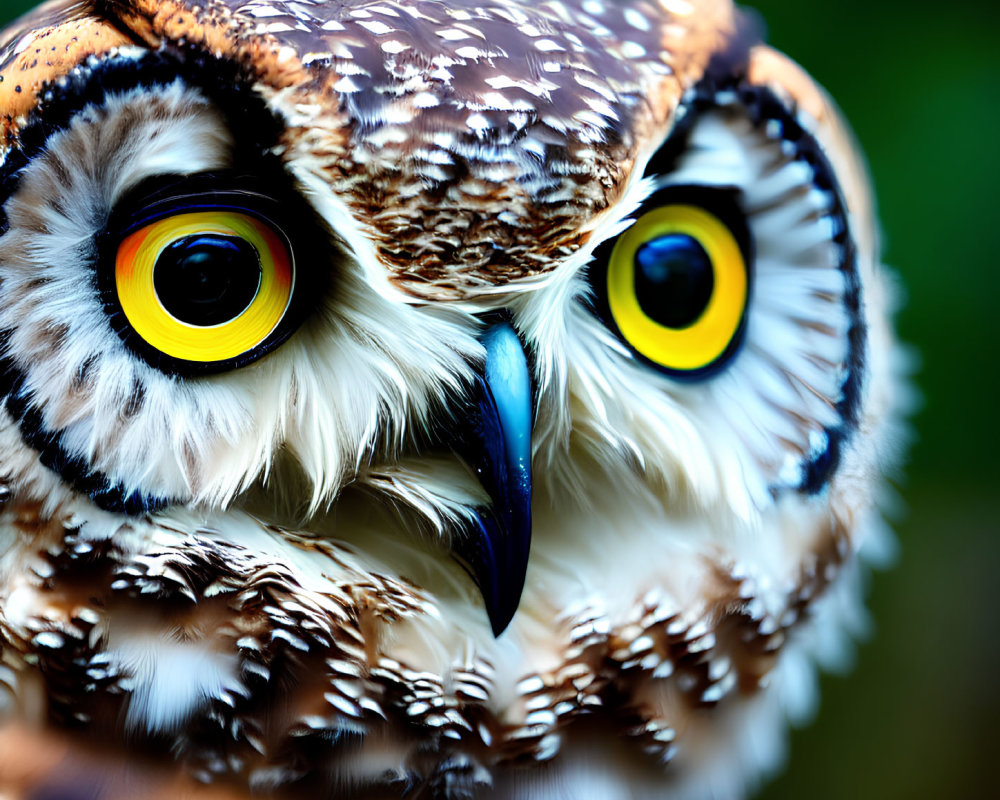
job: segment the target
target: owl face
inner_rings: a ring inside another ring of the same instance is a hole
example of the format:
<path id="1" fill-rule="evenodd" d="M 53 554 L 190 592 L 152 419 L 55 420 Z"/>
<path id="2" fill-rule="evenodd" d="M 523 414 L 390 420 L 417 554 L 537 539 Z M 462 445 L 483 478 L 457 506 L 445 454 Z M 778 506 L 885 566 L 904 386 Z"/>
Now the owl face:
<path id="1" fill-rule="evenodd" d="M 894 363 L 864 170 L 832 105 L 797 67 L 757 42 L 753 27 L 724 2 L 504 3 L 487 8 L 461 2 L 299 3 L 120 1 L 48 4 L 9 33 L 1 56 L 0 421 L 6 503 L 0 526 L 0 693 L 8 686 L 10 719 L 100 733 L 112 749 L 133 741 L 190 776 L 276 790 L 339 786 L 361 797 L 397 796 L 409 786 L 425 797 L 571 797 L 732 796 L 776 759 L 783 719 L 809 707 L 811 659 L 840 651 L 858 613 L 856 553 L 880 539 L 874 496 L 896 452 Z M 26 709 L 27 685 L 44 701 Z"/>

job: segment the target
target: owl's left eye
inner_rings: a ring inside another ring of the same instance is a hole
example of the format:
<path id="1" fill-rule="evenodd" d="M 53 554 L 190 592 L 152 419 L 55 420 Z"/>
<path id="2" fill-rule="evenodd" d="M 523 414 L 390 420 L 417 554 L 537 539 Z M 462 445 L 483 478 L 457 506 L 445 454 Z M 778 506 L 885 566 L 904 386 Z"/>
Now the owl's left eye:
<path id="1" fill-rule="evenodd" d="M 212 372 L 241 366 L 265 354 L 286 339 L 297 324 L 293 304 L 301 293 L 294 251 L 281 223 L 275 221 L 279 210 L 266 197 L 244 190 L 160 197 L 137 205 L 123 222 L 112 225 L 102 271 L 102 292 L 113 323 L 127 345 L 159 368 L 174 372 Z"/>
<path id="2" fill-rule="evenodd" d="M 634 223 L 614 241 L 606 244 L 595 254 L 600 266 L 592 272 L 592 281 L 606 321 L 640 357 L 670 374 L 682 377 L 697 377 L 724 363 L 740 339 L 750 290 L 747 233 L 717 192 L 672 191 L 655 197 L 639 212 Z"/>

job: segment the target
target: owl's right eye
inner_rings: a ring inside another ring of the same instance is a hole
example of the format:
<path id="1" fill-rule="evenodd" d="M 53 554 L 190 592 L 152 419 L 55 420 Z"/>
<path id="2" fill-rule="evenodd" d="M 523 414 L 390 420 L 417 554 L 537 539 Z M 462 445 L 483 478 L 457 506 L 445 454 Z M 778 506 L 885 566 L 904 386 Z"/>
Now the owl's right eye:
<path id="1" fill-rule="evenodd" d="M 293 332 L 301 318 L 301 270 L 297 269 L 295 253 L 277 204 L 264 195 L 247 190 L 203 191 L 168 192 L 125 204 L 128 210 L 110 223 L 101 275 L 102 293 L 114 326 L 126 344 L 157 367 L 174 373 L 215 372 L 245 365 L 272 350 Z"/>
<path id="2" fill-rule="evenodd" d="M 115 266 L 115 289 L 124 314 L 135 333 L 153 348 L 174 359 L 201 363 L 226 362 L 250 352 L 265 342 L 284 317 L 294 289 L 294 264 L 289 247 L 269 224 L 244 213 L 228 209 L 183 213 L 149 224 L 128 235 L 119 246 Z"/>

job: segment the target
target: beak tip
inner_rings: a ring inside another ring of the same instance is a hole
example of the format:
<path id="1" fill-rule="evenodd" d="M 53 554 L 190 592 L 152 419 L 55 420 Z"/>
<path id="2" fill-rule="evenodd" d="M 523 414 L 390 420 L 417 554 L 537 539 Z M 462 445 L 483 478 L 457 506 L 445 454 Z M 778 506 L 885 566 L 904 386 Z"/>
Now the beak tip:
<path id="1" fill-rule="evenodd" d="M 494 637 L 497 638 L 506 631 L 519 607 L 521 597 L 523 589 L 523 580 L 516 586 L 510 586 L 501 591 L 498 596 L 494 593 L 493 602 L 486 602 L 486 609 Z M 512 577 L 515 574 L 513 570 L 509 573 Z"/>
<path id="2" fill-rule="evenodd" d="M 482 509 L 471 529 L 463 539 L 463 545 L 456 551 L 480 590 L 494 637 L 499 637 L 509 626 L 519 606 L 524 587 L 528 561 L 528 550 L 527 545 L 530 540 L 530 530 L 511 530 L 501 523 L 489 509 Z"/>
<path id="3" fill-rule="evenodd" d="M 499 638 L 508 628 L 516 610 L 516 606 L 510 609 L 488 609 L 491 626 L 494 638 Z"/>

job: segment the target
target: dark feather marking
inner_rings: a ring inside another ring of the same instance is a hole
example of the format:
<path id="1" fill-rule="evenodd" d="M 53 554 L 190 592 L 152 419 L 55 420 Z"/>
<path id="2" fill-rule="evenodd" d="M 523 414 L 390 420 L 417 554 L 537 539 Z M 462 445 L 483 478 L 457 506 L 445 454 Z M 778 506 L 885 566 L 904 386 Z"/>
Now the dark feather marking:
<path id="1" fill-rule="evenodd" d="M 134 418 L 143 408 L 145 401 L 146 393 L 144 385 L 137 377 L 133 377 L 131 390 L 122 412 L 122 416 L 126 419 Z"/>
<path id="2" fill-rule="evenodd" d="M 38 453 L 40 463 L 61 475 L 74 489 L 88 496 L 102 509 L 133 515 L 140 515 L 160 509 L 170 504 L 169 500 L 137 492 L 128 492 L 122 484 L 113 484 L 107 476 L 95 470 L 81 458 L 73 456 L 64 448 L 59 433 L 47 430 L 40 410 L 34 404 L 32 395 L 25 390 L 25 376 L 9 352 L 10 331 L 2 331 L 0 337 L 0 395 L 4 397 L 7 413 L 17 422 L 23 441 Z"/>
<path id="3" fill-rule="evenodd" d="M 92 382 L 93 378 L 92 374 L 99 358 L 95 355 L 90 355 L 84 360 L 75 373 L 73 380 L 72 388 L 77 391 L 82 390 Z"/>

